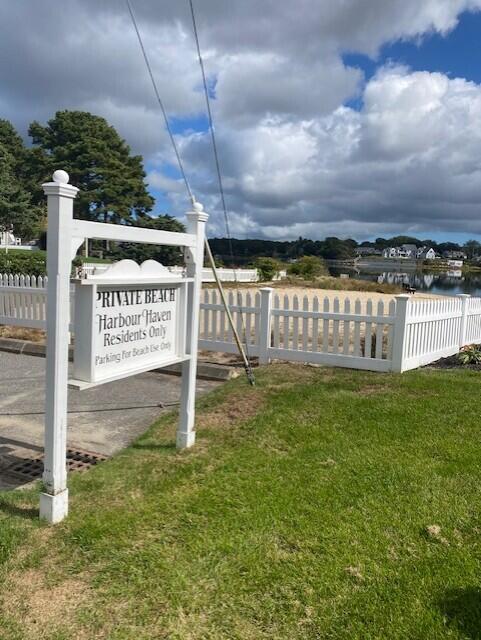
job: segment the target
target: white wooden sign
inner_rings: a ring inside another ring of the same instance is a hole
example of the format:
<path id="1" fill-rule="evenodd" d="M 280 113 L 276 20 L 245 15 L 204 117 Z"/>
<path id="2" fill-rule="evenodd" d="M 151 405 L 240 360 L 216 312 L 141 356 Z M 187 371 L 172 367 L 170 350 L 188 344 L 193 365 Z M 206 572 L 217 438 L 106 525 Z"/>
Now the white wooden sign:
<path id="1" fill-rule="evenodd" d="M 186 286 L 191 280 L 174 274 L 157 262 L 150 260 L 139 267 L 134 261 L 123 260 L 99 275 L 90 276 L 76 281 L 76 293 L 74 371 L 70 386 L 84 388 L 111 381 L 145 371 L 180 362 L 187 359 L 186 350 Z"/>
<path id="2" fill-rule="evenodd" d="M 73 203 L 79 189 L 69 184 L 69 174 L 58 169 L 53 176 L 53 181 L 43 185 L 48 201 L 47 267 L 48 276 L 47 299 L 47 345 L 46 372 L 44 490 L 40 497 L 40 517 L 51 523 L 60 522 L 68 514 L 68 496 L 66 462 L 67 438 L 67 404 L 70 280 L 72 261 L 83 242 L 89 238 L 181 247 L 184 251 L 186 277 L 172 274 L 160 264 L 148 260 L 141 267 L 131 261 L 122 261 L 107 271 L 77 283 L 75 329 L 74 379 L 70 382 L 78 388 L 84 388 L 180 361 L 182 374 L 179 420 L 176 438 L 177 448 L 191 447 L 195 441 L 195 398 L 200 294 L 204 253 L 205 226 L 208 216 L 199 203 L 193 203 L 192 211 L 187 212 L 187 232 L 180 233 L 73 219 Z"/>

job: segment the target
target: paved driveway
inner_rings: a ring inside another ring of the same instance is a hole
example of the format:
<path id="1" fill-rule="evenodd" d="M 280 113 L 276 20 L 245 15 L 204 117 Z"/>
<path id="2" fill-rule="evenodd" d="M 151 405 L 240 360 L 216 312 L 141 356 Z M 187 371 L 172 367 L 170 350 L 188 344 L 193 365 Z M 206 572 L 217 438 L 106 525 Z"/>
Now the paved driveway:
<path id="1" fill-rule="evenodd" d="M 69 390 L 68 440 L 69 445 L 108 455 L 120 450 L 142 433 L 165 410 L 158 405 L 178 401 L 180 394 L 180 377 L 149 372 L 82 391 Z M 0 352 L 0 487 L 2 489 L 1 470 L 13 456 L 33 456 L 42 450 L 44 425 L 44 388 L 45 358 Z M 198 393 L 204 393 L 220 383 L 210 381 L 198 381 Z"/>

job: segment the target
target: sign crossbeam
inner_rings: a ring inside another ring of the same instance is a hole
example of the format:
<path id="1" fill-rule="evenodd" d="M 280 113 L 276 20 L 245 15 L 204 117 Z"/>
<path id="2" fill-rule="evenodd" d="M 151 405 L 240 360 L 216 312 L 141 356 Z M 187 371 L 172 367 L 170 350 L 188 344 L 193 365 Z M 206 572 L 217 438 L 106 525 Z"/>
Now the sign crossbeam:
<path id="1" fill-rule="evenodd" d="M 164 245 L 184 247 L 196 247 L 197 237 L 194 234 L 147 229 L 137 227 L 94 222 L 74 219 L 72 222 L 72 236 L 80 239 L 89 238 L 126 242 L 135 242 L 149 244 Z"/>
<path id="2" fill-rule="evenodd" d="M 75 251 L 86 238 L 92 238 L 183 247 L 187 277 L 175 276 L 156 261 L 146 261 L 140 266 L 131 260 L 120 261 L 101 274 L 76 281 L 75 348 L 72 384 L 80 390 L 175 363 L 181 363 L 182 374 L 179 422 L 176 439 L 178 448 L 191 447 L 195 441 L 194 419 L 200 297 L 204 252 L 205 226 L 208 216 L 198 202 L 193 205 L 194 210 L 187 213 L 187 234 L 78 220 L 73 220 L 73 205 L 78 189 L 69 184 L 69 175 L 63 171 L 55 171 L 52 182 L 42 185 L 48 201 L 47 268 L 48 274 L 47 297 L 47 347 L 46 370 L 44 491 L 40 497 L 40 517 L 51 523 L 60 522 L 68 514 L 68 495 L 66 465 L 67 435 L 67 412 L 70 274 Z"/>

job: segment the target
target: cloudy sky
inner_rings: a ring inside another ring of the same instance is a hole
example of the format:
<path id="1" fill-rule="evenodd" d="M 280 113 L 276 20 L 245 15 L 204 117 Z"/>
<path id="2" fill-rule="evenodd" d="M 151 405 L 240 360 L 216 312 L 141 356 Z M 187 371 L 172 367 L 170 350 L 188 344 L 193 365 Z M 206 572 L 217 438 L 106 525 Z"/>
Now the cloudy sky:
<path id="1" fill-rule="evenodd" d="M 213 109 L 232 232 L 235 236 L 281 239 L 334 235 L 364 239 L 401 233 L 461 240 L 481 236 L 481 6 L 480 0 L 195 0 L 199 32 L 213 99 Z M 0 5 L 0 117 L 10 119 L 24 137 L 31 120 L 44 122 L 60 109 L 83 109 L 106 117 L 137 152 L 144 154 L 149 187 L 157 199 L 156 211 L 180 215 L 189 207 L 124 0 L 4 0 Z M 225 235 L 204 108 L 203 96 L 187 0 L 131 0 L 165 106 L 169 113 L 193 191 L 211 215 L 209 236 Z"/>

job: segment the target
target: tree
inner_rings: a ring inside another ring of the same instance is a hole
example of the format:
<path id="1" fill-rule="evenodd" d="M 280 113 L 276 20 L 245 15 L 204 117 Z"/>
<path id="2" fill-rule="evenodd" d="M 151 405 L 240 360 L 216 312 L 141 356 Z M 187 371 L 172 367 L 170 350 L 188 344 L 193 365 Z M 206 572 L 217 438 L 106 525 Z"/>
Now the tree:
<path id="1" fill-rule="evenodd" d="M 0 119 L 0 145 L 9 155 L 11 159 L 11 167 L 16 178 L 22 177 L 23 172 L 23 165 L 24 165 L 27 152 L 22 139 L 12 124 L 8 120 Z"/>
<path id="2" fill-rule="evenodd" d="M 40 208 L 32 205 L 30 194 L 25 189 L 21 181 L 15 173 L 15 161 L 4 145 L 0 141 L 0 226 L 9 228 L 12 225 L 14 234 L 19 236 L 23 239 L 27 240 L 36 236 L 40 230 L 42 218 L 42 212 Z"/>
<path id="3" fill-rule="evenodd" d="M 121 259 L 132 259 L 139 263 L 149 259 L 157 260 L 163 264 L 170 265 L 183 264 L 183 257 L 181 249 L 174 247 L 133 243 L 119 243 L 108 252 L 105 256 L 116 260 Z M 181 232 L 185 231 L 184 226 L 176 219 L 168 215 L 161 215 L 155 218 L 149 216 L 138 218 L 135 225 L 144 228 L 177 232 Z"/>
<path id="4" fill-rule="evenodd" d="M 74 211 L 77 217 L 96 221 L 135 224 L 152 210 L 154 202 L 153 198 L 147 191 L 144 181 L 145 175 L 141 156 L 131 154 L 130 148 L 113 127 L 109 125 L 105 119 L 87 112 L 65 110 L 57 112 L 54 118 L 49 121 L 45 127 L 34 121 L 30 126 L 29 131 L 34 147 L 29 154 L 28 162 L 30 179 L 38 185 L 49 179 L 54 169 L 64 169 L 69 173 L 71 182 L 81 190 L 74 202 Z M 43 195 L 39 189 L 36 193 L 37 201 L 43 201 Z"/>
<path id="5" fill-rule="evenodd" d="M 471 259 L 472 259 L 479 255 L 481 248 L 481 244 L 477 241 L 473 240 L 469 240 L 463 245 L 463 249 L 470 260 Z"/>
<path id="6" fill-rule="evenodd" d="M 327 275 L 328 271 L 323 260 L 314 256 L 304 256 L 288 266 L 287 271 L 289 275 L 295 275 L 300 277 L 305 280 L 313 280 L 322 275 Z"/>
<path id="7" fill-rule="evenodd" d="M 273 258 L 267 257 L 258 257 L 254 262 L 254 267 L 258 270 L 260 279 L 262 281 L 271 281 L 275 276 L 278 272 L 280 268 L 279 262 Z"/>
<path id="8" fill-rule="evenodd" d="M 322 245 L 320 253 L 321 256 L 327 259 L 344 260 L 352 258 L 355 253 L 355 246 L 352 245 L 353 241 L 345 241 L 341 240 L 336 237 L 328 237 L 320 244 Z"/>

